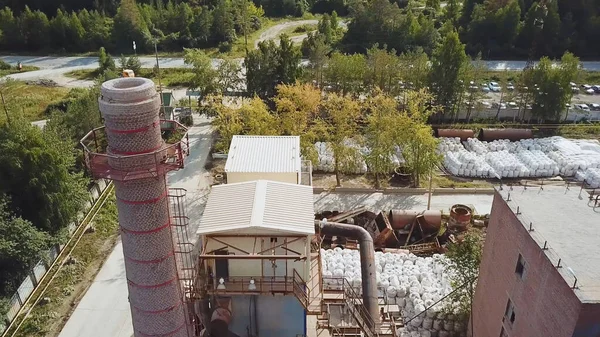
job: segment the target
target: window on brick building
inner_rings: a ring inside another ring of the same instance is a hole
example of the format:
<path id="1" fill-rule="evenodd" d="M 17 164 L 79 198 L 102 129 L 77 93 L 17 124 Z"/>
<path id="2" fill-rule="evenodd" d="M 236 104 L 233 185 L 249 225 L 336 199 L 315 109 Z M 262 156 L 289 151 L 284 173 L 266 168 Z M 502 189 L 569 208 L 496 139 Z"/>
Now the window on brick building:
<path id="1" fill-rule="evenodd" d="M 523 279 L 525 275 L 526 264 L 521 254 L 519 254 L 516 266 L 515 273 L 517 273 L 521 279 Z"/>
<path id="2" fill-rule="evenodd" d="M 509 297 L 507 304 L 504 319 L 504 321 L 509 321 L 511 324 L 514 323 L 515 319 L 515 313 L 514 306 L 512 302 Z"/>

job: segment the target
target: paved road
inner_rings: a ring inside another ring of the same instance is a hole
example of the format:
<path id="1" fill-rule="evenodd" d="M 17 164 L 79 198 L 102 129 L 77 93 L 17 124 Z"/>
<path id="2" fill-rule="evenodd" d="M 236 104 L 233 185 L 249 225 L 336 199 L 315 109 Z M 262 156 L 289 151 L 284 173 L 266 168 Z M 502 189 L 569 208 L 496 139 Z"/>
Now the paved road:
<path id="1" fill-rule="evenodd" d="M 360 206 L 364 206 L 369 210 L 375 212 L 395 209 L 426 210 L 428 194 L 405 194 L 401 193 L 395 194 L 371 193 L 372 194 L 358 193 L 336 193 L 324 192 L 315 196 L 315 212 L 330 211 L 346 211 Z M 493 199 L 493 195 L 479 194 L 473 195 L 457 194 L 432 195 L 431 204 L 431 210 L 441 210 L 448 215 L 451 206 L 458 204 L 462 204 L 470 206 L 474 208 L 476 213 L 483 215 L 490 213 Z"/>
<path id="2" fill-rule="evenodd" d="M 123 255 L 121 242 L 119 241 L 84 296 L 75 309 L 59 336 L 60 337 L 129 337 L 133 335 Z M 208 120 L 204 118 L 196 118 L 194 126 L 189 131 L 191 154 L 187 159 L 185 168 L 172 174 L 168 178 L 170 187 L 179 187 L 187 189 L 187 214 L 191 217 L 190 232 L 195 233 L 202 213 L 209 184 L 209 174 L 204 170 L 205 162 L 210 150 L 212 131 Z"/>

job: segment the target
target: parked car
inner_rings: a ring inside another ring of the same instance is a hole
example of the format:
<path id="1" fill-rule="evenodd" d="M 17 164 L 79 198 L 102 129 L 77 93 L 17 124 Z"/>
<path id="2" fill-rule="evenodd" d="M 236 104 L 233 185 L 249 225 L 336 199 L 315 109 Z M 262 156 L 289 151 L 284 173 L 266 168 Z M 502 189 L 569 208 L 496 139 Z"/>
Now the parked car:
<path id="1" fill-rule="evenodd" d="M 586 93 L 590 95 L 593 95 L 595 92 L 595 90 L 591 88 L 589 88 L 585 90 Z"/>
<path id="2" fill-rule="evenodd" d="M 595 93 L 600 93 L 600 85 L 595 85 L 590 89 L 593 89 Z"/>
<path id="3" fill-rule="evenodd" d="M 508 102 L 508 106 L 512 109 L 517 109 L 518 107 L 517 103 L 515 102 Z"/>
<path id="4" fill-rule="evenodd" d="M 487 86 L 482 86 L 481 89 L 483 92 L 488 93 L 490 92 L 490 88 Z"/>
<path id="5" fill-rule="evenodd" d="M 586 111 L 590 111 L 590 109 L 588 105 L 586 104 L 577 104 L 579 105 L 575 105 L 575 107 L 581 110 Z"/>
<path id="6" fill-rule="evenodd" d="M 572 86 L 571 89 L 573 93 L 579 93 L 579 88 L 576 86 Z"/>
<path id="7" fill-rule="evenodd" d="M 592 110 L 596 111 L 600 110 L 600 104 L 593 103 L 589 105 L 591 109 Z"/>
<path id="8" fill-rule="evenodd" d="M 591 89 L 592 87 L 592 86 L 587 84 L 584 84 L 580 86 L 585 90 Z"/>
<path id="9" fill-rule="evenodd" d="M 492 108 L 492 104 L 490 102 L 486 101 L 482 101 L 481 103 L 484 108 L 488 109 Z"/>
<path id="10" fill-rule="evenodd" d="M 515 87 L 512 82 L 508 82 L 507 85 L 506 89 L 510 91 L 514 91 L 515 89 Z"/>
<path id="11" fill-rule="evenodd" d="M 577 87 L 577 84 L 573 82 L 570 82 L 570 86 L 573 87 Z"/>
<path id="12" fill-rule="evenodd" d="M 501 90 L 501 88 L 497 82 L 490 82 L 488 85 L 490 91 L 495 92 L 500 92 Z"/>

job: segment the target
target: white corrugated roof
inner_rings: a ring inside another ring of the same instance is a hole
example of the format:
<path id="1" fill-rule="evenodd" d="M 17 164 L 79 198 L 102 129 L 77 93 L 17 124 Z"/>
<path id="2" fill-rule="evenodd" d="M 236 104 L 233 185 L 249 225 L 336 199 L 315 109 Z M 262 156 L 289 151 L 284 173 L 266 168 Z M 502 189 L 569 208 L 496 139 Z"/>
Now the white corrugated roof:
<path id="1" fill-rule="evenodd" d="M 244 136 L 236 135 L 232 139 L 224 172 L 276 172 L 280 173 L 293 172 L 300 172 L 301 168 L 300 147 L 300 136 Z"/>
<path id="2" fill-rule="evenodd" d="M 208 234 L 228 232 L 232 234 L 247 230 L 252 230 L 252 232 L 267 234 L 281 232 L 288 234 L 298 234 L 303 235 L 314 234 L 314 204 L 312 187 L 308 186 L 270 181 L 259 180 L 247 182 L 214 186 L 211 191 L 197 232 L 199 234 Z"/>

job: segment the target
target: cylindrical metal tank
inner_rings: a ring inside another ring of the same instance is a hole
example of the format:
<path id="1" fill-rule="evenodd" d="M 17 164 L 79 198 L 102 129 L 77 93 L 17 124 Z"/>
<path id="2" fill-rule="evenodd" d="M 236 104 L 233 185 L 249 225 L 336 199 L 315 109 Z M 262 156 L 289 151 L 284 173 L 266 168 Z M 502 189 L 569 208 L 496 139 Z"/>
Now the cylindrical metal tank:
<path id="1" fill-rule="evenodd" d="M 482 129 L 479 134 L 479 139 L 482 141 L 492 141 L 502 139 L 506 139 L 512 141 L 518 141 L 524 139 L 528 139 L 533 138 L 533 131 L 530 129 L 516 129 L 509 128 L 505 129 Z"/>
<path id="2" fill-rule="evenodd" d="M 423 228 L 425 232 L 430 232 L 439 230 L 441 223 L 442 216 L 440 211 L 430 210 L 425 211 L 407 210 L 390 210 L 390 221 L 391 225 L 394 230 L 403 229 L 414 222 L 418 214 L 422 214 L 428 225 L 428 228 Z"/>
<path id="3" fill-rule="evenodd" d="M 475 131 L 468 129 L 437 129 L 436 132 L 436 137 L 440 137 L 453 138 L 458 137 L 462 140 L 460 141 L 465 141 L 469 138 L 473 138 L 475 134 Z"/>
<path id="4" fill-rule="evenodd" d="M 466 230 L 469 226 L 471 221 L 472 216 L 472 212 L 471 208 L 465 205 L 458 204 L 451 207 L 450 215 L 448 225 L 450 229 L 462 230 Z"/>
<path id="5" fill-rule="evenodd" d="M 114 181 L 123 250 L 134 334 L 135 337 L 156 336 L 189 337 L 182 293 L 179 282 L 170 223 L 168 192 L 165 175 L 157 172 L 155 177 L 117 181 Z M 99 101 L 100 109 L 105 120 L 108 143 L 109 164 L 113 170 L 140 170 L 144 168 L 151 170 L 156 167 L 162 156 L 159 150 L 164 146 L 161 134 L 159 115 L 160 99 L 152 81 L 142 78 L 128 78 L 109 81 L 103 84 Z"/>

